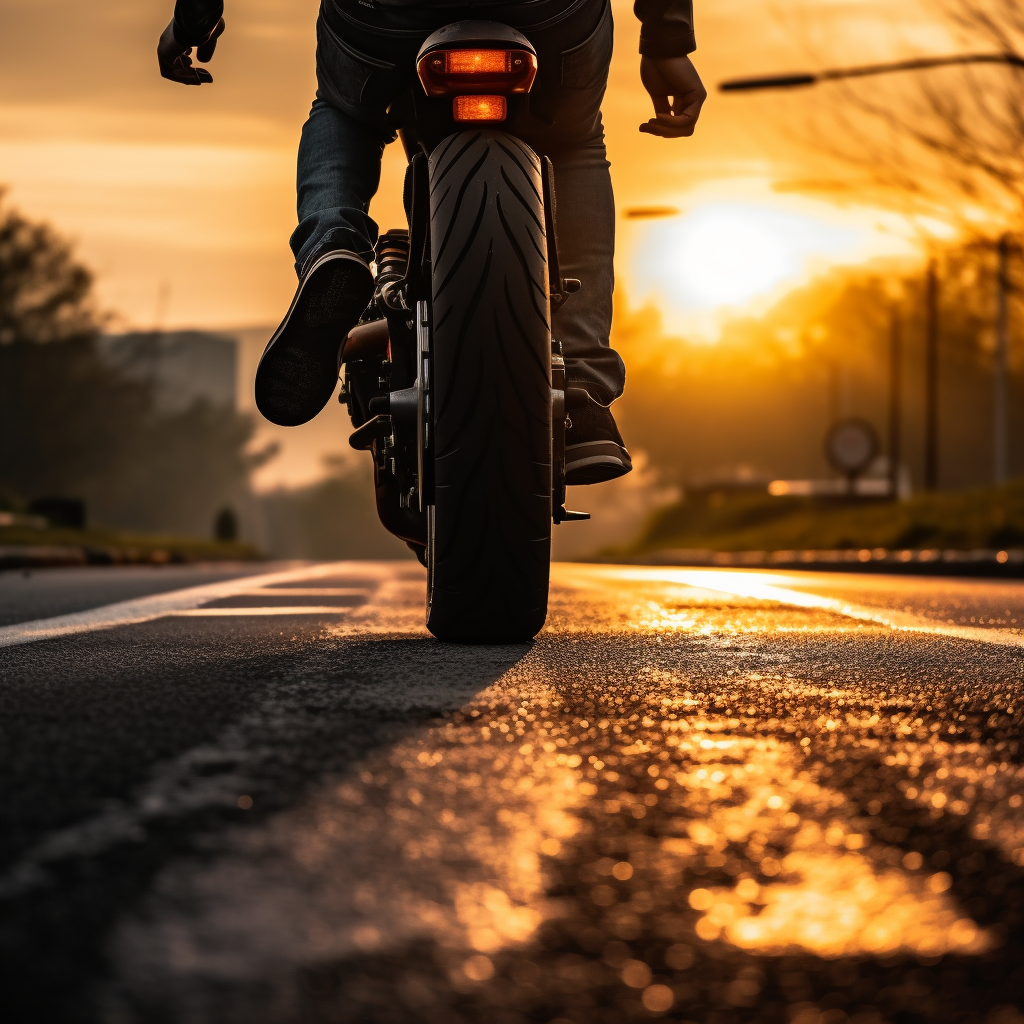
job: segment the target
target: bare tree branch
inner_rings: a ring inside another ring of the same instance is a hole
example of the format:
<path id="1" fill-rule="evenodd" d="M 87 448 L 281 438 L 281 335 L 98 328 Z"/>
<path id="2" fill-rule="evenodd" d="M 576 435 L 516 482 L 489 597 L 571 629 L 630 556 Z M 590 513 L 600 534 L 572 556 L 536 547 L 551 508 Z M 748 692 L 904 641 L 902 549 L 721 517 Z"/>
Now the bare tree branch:
<path id="1" fill-rule="evenodd" d="M 941 208 L 947 220 L 976 230 L 979 212 L 995 223 L 1021 222 L 1024 204 L 1024 69 L 1006 66 L 966 67 L 918 73 L 911 80 L 886 78 L 833 85 L 831 99 L 842 98 L 844 131 L 816 135 L 824 148 L 833 156 L 864 171 L 878 186 L 899 194 L 910 206 Z M 940 10 L 966 46 L 1018 58 L 1024 51 L 1024 4 L 1019 0 L 940 0 Z"/>

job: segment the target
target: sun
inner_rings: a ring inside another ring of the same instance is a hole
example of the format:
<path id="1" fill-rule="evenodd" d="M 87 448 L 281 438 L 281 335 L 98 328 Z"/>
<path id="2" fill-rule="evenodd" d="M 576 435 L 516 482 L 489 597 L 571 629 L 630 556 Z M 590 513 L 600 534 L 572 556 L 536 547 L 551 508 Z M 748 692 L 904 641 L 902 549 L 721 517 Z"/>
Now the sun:
<path id="1" fill-rule="evenodd" d="M 674 280 L 682 298 L 697 306 L 741 305 L 799 273 L 801 262 L 796 241 L 793 220 L 770 211 L 723 207 L 706 207 L 681 220 L 669 243 L 671 249 L 666 268 Z"/>
<path id="2" fill-rule="evenodd" d="M 631 303 L 651 301 L 661 309 L 667 324 L 708 334 L 697 325 L 721 318 L 724 313 L 739 311 L 759 298 L 769 298 L 807 279 L 812 272 L 830 264 L 864 259 L 865 224 L 838 223 L 825 217 L 754 202 L 732 201 L 710 201 L 694 206 L 680 216 L 646 222 L 635 229 L 633 257 L 628 288 Z"/>

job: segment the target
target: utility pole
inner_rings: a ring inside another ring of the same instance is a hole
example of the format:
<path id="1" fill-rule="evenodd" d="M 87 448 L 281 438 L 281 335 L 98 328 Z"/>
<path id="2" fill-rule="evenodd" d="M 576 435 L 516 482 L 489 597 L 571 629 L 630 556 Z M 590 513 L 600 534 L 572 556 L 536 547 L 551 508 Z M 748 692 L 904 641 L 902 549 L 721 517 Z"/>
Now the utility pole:
<path id="1" fill-rule="evenodd" d="M 997 486 L 1005 483 L 1008 478 L 1008 406 L 1007 383 L 1008 329 L 1009 268 L 1010 240 L 1008 234 L 1003 234 L 998 244 L 996 345 L 993 382 L 994 387 L 993 400 L 993 481 Z"/>
<path id="2" fill-rule="evenodd" d="M 896 501 L 899 491 L 899 470 L 901 458 L 901 379 L 902 357 L 902 325 L 899 307 L 894 303 L 891 313 L 890 331 L 889 402 L 889 462 L 891 497 Z"/>
<path id="3" fill-rule="evenodd" d="M 841 370 L 837 357 L 826 360 L 826 367 L 828 378 L 828 422 L 830 426 L 838 421 L 842 413 L 841 380 L 840 382 Z"/>
<path id="4" fill-rule="evenodd" d="M 934 257 L 928 263 L 926 283 L 925 379 L 925 406 L 924 485 L 926 490 L 933 491 L 938 488 L 939 466 L 938 431 L 939 334 L 938 292 L 939 288 L 937 263 Z"/>

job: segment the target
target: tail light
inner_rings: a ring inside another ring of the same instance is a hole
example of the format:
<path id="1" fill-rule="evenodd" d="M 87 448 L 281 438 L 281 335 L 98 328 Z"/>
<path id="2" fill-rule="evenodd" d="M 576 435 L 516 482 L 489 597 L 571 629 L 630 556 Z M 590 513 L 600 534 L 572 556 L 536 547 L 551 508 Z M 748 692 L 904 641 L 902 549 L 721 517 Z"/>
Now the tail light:
<path id="1" fill-rule="evenodd" d="M 453 98 L 453 113 L 455 121 L 459 122 L 480 121 L 496 122 L 505 120 L 507 113 L 506 97 L 499 95 L 459 95 Z"/>
<path id="2" fill-rule="evenodd" d="M 474 93 L 504 95 L 529 93 L 537 72 L 537 57 L 528 51 L 519 49 L 452 49 L 432 51 L 424 55 L 417 64 L 418 76 L 427 95 L 433 97 Z"/>

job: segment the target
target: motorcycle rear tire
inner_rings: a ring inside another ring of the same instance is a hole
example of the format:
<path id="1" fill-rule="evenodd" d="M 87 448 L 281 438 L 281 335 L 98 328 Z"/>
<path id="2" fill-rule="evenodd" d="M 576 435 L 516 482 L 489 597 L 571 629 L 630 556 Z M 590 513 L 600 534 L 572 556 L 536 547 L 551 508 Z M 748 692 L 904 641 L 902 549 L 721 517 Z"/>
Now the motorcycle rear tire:
<path id="1" fill-rule="evenodd" d="M 543 627 L 547 612 L 551 538 L 551 351 L 547 248 L 540 159 L 526 144 L 502 132 L 481 130 L 453 135 L 435 149 L 429 160 L 432 287 L 431 350 L 433 367 L 434 501 L 428 512 L 428 629 L 441 640 L 474 643 L 527 642 Z"/>

